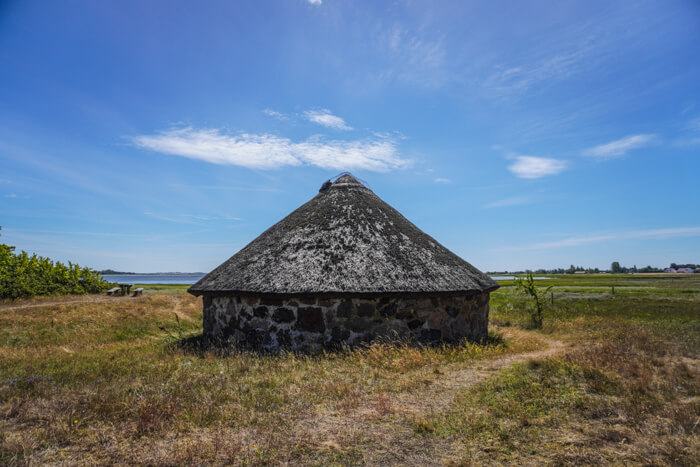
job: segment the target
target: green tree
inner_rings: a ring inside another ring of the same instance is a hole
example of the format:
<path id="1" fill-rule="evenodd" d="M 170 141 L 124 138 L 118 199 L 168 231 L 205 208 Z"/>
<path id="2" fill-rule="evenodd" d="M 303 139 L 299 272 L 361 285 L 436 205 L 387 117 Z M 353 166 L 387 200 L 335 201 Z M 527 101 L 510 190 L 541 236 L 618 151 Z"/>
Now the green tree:
<path id="1" fill-rule="evenodd" d="M 56 295 L 100 293 L 111 285 L 102 279 L 96 271 L 70 263 L 66 265 L 34 254 L 30 256 L 27 252 L 15 253 L 15 247 L 0 243 L 0 299 L 12 299 L 42 295 Z"/>
<path id="2" fill-rule="evenodd" d="M 615 261 L 616 262 L 612 262 L 611 267 L 611 272 L 614 273 L 621 273 L 622 271 L 622 269 L 619 262 Z"/>

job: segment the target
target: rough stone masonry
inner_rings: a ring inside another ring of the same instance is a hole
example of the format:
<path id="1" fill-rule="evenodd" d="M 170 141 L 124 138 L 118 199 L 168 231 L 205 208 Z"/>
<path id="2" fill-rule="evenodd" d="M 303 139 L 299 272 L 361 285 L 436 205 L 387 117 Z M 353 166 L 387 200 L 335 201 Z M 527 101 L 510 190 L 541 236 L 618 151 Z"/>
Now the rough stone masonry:
<path id="1" fill-rule="evenodd" d="M 291 299 L 256 297 L 204 297 L 204 332 L 207 338 L 217 343 L 233 344 L 251 348 L 274 349 L 282 348 L 299 349 L 337 348 L 343 345 L 355 345 L 372 341 L 378 338 L 425 343 L 456 342 L 461 340 L 480 341 L 487 336 L 489 292 L 470 296 L 439 296 L 431 298 L 369 298 L 317 299 L 312 297 Z"/>

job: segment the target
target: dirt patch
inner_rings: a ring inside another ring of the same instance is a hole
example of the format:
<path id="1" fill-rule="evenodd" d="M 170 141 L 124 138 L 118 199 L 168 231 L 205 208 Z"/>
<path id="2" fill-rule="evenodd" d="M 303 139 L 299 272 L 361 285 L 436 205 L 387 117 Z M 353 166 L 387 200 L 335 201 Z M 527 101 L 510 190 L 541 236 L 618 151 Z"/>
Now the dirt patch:
<path id="1" fill-rule="evenodd" d="M 459 393 L 483 382 L 504 368 L 533 359 L 543 359 L 561 354 L 569 348 L 562 342 L 542 337 L 542 349 L 490 360 L 465 363 L 462 367 L 436 368 L 440 376 L 414 391 L 367 396 L 356 402 L 353 408 L 334 409 L 329 407 L 323 408 L 298 423 L 299 437 L 313 440 L 314 448 L 320 450 L 334 450 L 339 452 L 351 450 L 359 438 L 364 443 L 363 463 L 381 465 L 396 463 L 404 463 L 410 465 L 444 465 L 445 460 L 452 451 L 449 441 L 426 438 L 422 446 L 420 438 L 415 437 L 413 420 L 420 419 L 429 414 L 442 411 L 448 407 Z M 504 329 L 503 333 L 506 338 L 517 337 L 522 331 Z"/>

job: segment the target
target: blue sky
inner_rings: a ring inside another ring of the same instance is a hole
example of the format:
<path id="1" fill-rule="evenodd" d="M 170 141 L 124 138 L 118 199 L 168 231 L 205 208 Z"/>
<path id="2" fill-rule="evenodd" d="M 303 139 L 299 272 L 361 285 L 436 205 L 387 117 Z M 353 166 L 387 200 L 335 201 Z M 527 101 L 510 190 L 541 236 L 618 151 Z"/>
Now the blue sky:
<path id="1" fill-rule="evenodd" d="M 437 240 L 484 271 L 565 266 L 608 267 L 611 261 L 638 266 L 700 261 L 700 3 L 693 1 L 493 2 L 282 0 L 226 2 L 90 1 L 0 2 L 0 222 L 3 242 L 37 254 L 96 267 L 145 272 L 210 270 L 315 194 L 324 181 L 346 169 L 365 181 L 376 193 Z"/>

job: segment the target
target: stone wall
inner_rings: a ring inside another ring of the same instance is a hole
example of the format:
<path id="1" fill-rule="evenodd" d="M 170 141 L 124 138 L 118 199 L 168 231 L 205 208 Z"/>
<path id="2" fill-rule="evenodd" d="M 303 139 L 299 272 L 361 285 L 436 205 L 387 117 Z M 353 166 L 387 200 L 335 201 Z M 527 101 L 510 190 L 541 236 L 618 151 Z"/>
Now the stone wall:
<path id="1" fill-rule="evenodd" d="M 489 300 L 489 292 L 478 295 L 413 299 L 398 298 L 348 299 L 293 299 L 246 297 L 204 297 L 204 335 L 214 341 L 255 348 L 274 349 L 311 349 L 363 343 L 381 337 L 408 339 L 422 343 L 455 342 L 464 339 L 475 341 L 483 340 L 487 335 Z"/>

